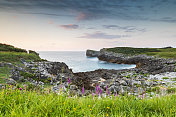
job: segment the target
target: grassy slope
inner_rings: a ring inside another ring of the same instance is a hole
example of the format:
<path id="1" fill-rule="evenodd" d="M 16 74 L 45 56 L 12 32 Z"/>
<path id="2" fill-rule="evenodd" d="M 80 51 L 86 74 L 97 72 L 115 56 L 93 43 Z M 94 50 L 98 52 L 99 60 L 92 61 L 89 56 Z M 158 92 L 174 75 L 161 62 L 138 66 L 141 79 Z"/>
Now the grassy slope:
<path id="1" fill-rule="evenodd" d="M 0 52 L 0 62 L 8 62 L 15 63 L 20 62 L 21 57 L 22 58 L 26 60 L 27 61 L 39 61 L 42 59 L 37 55 L 32 53 L 30 54 L 22 52 Z"/>
<path id="2" fill-rule="evenodd" d="M 22 58 L 28 61 L 40 61 L 41 59 L 37 53 L 35 54 L 34 50 L 33 53 L 28 54 L 26 50 L 24 49 L 17 48 L 13 46 L 5 44 L 0 43 L 0 62 L 7 62 L 16 63 L 20 62 L 21 57 Z"/>
<path id="3" fill-rule="evenodd" d="M 139 48 L 123 47 L 117 47 L 115 48 L 109 48 L 105 49 L 108 51 L 112 51 L 113 52 L 125 54 L 130 55 L 134 55 L 143 54 L 155 56 L 166 58 L 172 58 L 176 59 L 176 48 Z"/>
<path id="4" fill-rule="evenodd" d="M 14 46 L 3 44 L 0 43 L 0 62 L 7 62 L 15 64 L 19 64 L 21 63 L 20 60 L 22 58 L 26 60 L 27 61 L 40 61 L 42 60 L 37 53 L 35 55 L 35 52 L 33 52 L 29 54 L 28 54 L 26 50 L 14 47 Z M 10 69 L 7 67 L 0 67 L 0 84 L 6 83 L 5 82 L 5 78 L 8 78 L 9 77 L 9 73 Z"/>
<path id="5" fill-rule="evenodd" d="M 99 98 L 95 97 L 92 100 L 92 96 L 88 97 L 68 98 L 68 96 L 64 95 L 58 95 L 51 93 L 47 94 L 32 92 L 26 91 L 28 92 L 22 91 L 22 92 L 18 90 L 14 91 L 10 90 L 6 91 L 2 90 L 1 92 L 0 90 L 0 116 L 6 117 L 13 116 L 37 116 L 35 117 L 46 116 L 54 117 L 59 116 L 80 117 L 87 116 L 85 117 L 109 116 L 113 117 L 122 116 L 134 116 L 132 117 L 139 116 L 151 117 L 156 116 L 156 117 L 161 116 L 175 116 L 176 114 L 176 105 L 175 107 L 176 99 L 176 95 L 174 94 L 169 96 L 159 97 L 155 97 L 151 99 L 148 99 L 144 98 L 143 100 L 135 98 L 136 97 L 130 96 L 126 96 L 109 98 L 97 99 Z"/>
<path id="6" fill-rule="evenodd" d="M 14 52 L 23 52 L 27 53 L 28 52 L 24 49 L 18 48 L 11 45 L 4 44 L 0 43 L 0 51 Z"/>

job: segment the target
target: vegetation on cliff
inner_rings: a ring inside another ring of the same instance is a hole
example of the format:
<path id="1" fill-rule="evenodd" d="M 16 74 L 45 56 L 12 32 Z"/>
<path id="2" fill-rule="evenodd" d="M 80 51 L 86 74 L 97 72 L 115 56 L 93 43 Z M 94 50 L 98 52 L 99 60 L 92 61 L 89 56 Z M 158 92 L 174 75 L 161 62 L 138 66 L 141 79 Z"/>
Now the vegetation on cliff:
<path id="1" fill-rule="evenodd" d="M 150 56 L 154 56 L 166 58 L 172 58 L 176 59 L 176 48 L 169 47 L 161 48 L 140 48 L 124 47 L 117 47 L 113 48 L 106 48 L 105 50 L 117 53 L 120 53 L 128 55 L 134 55 L 145 54 Z"/>
<path id="2" fill-rule="evenodd" d="M 0 43 L 0 62 L 6 62 L 15 63 L 19 63 L 22 58 L 26 60 L 27 61 L 39 61 L 43 60 L 39 57 L 38 53 L 34 52 L 36 51 L 32 51 L 30 50 L 28 54 L 27 51 L 25 49 L 17 48 L 13 46 L 5 44 Z"/>
<path id="3" fill-rule="evenodd" d="M 42 61 L 42 60 L 39 56 L 39 54 L 34 51 L 30 50 L 28 54 L 25 49 L 18 48 L 11 45 L 4 44 L 0 43 L 0 63 L 1 65 L 1 63 L 5 62 L 3 63 L 21 64 L 21 59 L 25 59 L 24 60 L 29 62 L 30 61 Z M 2 66 L 0 65 L 0 79 L 0 84 L 5 84 L 9 77 L 11 68 L 7 66 L 8 65 Z"/>
<path id="4" fill-rule="evenodd" d="M 28 52 L 24 49 L 18 48 L 11 45 L 5 44 L 0 43 L 0 51 L 11 52 L 23 52 L 27 53 Z"/>

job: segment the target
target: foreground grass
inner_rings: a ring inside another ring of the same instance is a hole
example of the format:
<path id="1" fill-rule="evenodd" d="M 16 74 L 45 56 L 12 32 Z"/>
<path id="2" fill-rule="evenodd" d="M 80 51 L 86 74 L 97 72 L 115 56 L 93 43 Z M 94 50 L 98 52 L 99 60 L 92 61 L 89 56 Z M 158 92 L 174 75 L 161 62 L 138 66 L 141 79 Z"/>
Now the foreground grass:
<path id="1" fill-rule="evenodd" d="M 143 54 L 155 56 L 159 57 L 168 58 L 172 58 L 176 59 L 176 48 L 139 48 L 123 47 L 116 47 L 114 48 L 106 48 L 107 51 L 111 51 L 116 53 L 120 53 L 128 55 L 134 55 Z"/>
<path id="2" fill-rule="evenodd" d="M 0 116 L 4 117 L 15 116 L 24 116 L 28 117 L 33 116 L 31 117 L 37 116 L 35 117 L 46 116 L 51 116 L 55 117 L 57 116 L 61 116 L 65 117 L 66 116 L 76 117 L 87 116 L 85 117 L 109 116 L 113 117 L 120 116 L 133 116 L 131 117 L 142 116 L 149 117 L 154 116 L 158 117 L 159 116 L 171 116 L 175 117 L 176 115 L 176 95 L 170 95 L 163 97 L 155 97 L 151 99 L 145 99 L 145 98 L 142 100 L 132 96 L 120 96 L 109 98 L 98 99 L 97 97 L 92 98 L 92 96 L 72 98 L 65 95 L 59 95 L 52 93 L 46 93 L 48 94 L 43 93 L 27 91 L 14 90 L 8 89 L 10 90 L 4 90 L 0 91 Z"/>

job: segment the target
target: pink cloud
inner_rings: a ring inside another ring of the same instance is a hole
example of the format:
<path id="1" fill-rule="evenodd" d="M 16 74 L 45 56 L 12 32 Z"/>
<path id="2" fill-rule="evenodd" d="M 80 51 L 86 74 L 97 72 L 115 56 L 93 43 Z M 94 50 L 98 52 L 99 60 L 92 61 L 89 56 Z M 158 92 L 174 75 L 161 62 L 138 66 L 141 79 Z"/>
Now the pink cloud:
<path id="1" fill-rule="evenodd" d="M 73 24 L 70 24 L 66 25 L 61 25 L 59 26 L 65 29 L 78 29 L 79 27 L 79 25 Z"/>
<path id="2" fill-rule="evenodd" d="M 84 13 L 82 12 L 78 14 L 76 18 L 77 21 L 86 20 L 88 20 L 92 18 L 93 16 L 91 14 L 87 13 Z"/>

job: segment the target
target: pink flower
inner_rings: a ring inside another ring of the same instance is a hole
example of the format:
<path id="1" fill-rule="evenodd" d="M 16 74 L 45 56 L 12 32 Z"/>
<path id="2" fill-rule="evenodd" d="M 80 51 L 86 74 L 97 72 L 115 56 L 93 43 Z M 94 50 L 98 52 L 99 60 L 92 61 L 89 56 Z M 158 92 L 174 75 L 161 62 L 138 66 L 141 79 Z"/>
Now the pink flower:
<path id="1" fill-rule="evenodd" d="M 22 88 L 19 89 L 22 90 Z"/>
<path id="2" fill-rule="evenodd" d="M 69 76 L 69 85 L 71 82 L 71 80 Z"/>
<path id="3" fill-rule="evenodd" d="M 84 85 L 82 88 L 82 93 L 84 96 Z"/>
<path id="4" fill-rule="evenodd" d="M 94 93 L 92 93 L 92 99 L 94 97 Z"/>
<path id="5" fill-rule="evenodd" d="M 100 88 L 100 94 L 102 94 L 102 90 Z"/>

